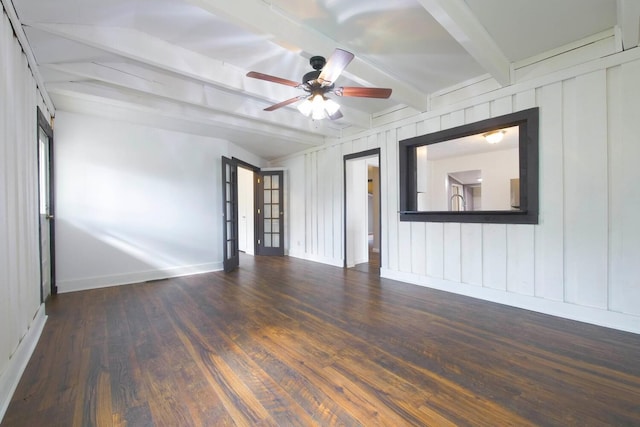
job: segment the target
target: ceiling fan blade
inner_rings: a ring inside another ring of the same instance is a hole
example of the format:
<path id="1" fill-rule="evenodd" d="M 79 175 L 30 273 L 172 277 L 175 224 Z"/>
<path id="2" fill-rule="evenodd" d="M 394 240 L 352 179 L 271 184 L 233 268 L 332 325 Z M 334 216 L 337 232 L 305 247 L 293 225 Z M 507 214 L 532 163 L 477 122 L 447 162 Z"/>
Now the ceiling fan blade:
<path id="1" fill-rule="evenodd" d="M 290 80 L 261 73 L 253 71 L 248 72 L 246 76 L 249 77 L 267 81 L 281 84 L 289 86 L 296 87 L 300 86 L 302 84 Z"/>
<path id="2" fill-rule="evenodd" d="M 335 82 L 339 76 L 349 63 L 353 60 L 354 56 L 353 54 L 347 51 L 337 48 L 328 60 L 323 68 L 318 78 L 319 82 L 324 82 L 330 84 Z"/>
<path id="3" fill-rule="evenodd" d="M 389 98 L 392 92 L 392 89 L 386 88 L 380 88 L 358 87 L 340 87 L 334 91 L 338 96 L 353 97 L 382 98 Z"/>
<path id="4" fill-rule="evenodd" d="M 293 103 L 306 97 L 308 95 L 301 95 L 281 102 L 273 105 L 264 109 L 264 111 L 273 111 L 280 108 L 288 105 Z"/>

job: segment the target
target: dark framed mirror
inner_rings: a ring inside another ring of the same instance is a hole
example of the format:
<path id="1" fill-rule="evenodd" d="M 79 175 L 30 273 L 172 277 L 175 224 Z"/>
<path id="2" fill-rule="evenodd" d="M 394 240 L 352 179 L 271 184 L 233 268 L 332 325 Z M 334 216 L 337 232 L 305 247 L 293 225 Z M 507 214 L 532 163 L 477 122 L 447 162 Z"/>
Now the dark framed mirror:
<path id="1" fill-rule="evenodd" d="M 400 221 L 538 224 L 538 138 L 539 116 L 538 107 L 408 139 L 399 142 Z"/>

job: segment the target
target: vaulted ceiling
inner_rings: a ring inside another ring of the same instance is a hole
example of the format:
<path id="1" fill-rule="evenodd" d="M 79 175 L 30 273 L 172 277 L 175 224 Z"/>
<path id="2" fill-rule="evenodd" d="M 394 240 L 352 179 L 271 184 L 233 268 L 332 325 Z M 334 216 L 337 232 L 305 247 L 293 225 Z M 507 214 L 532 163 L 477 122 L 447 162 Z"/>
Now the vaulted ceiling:
<path id="1" fill-rule="evenodd" d="M 399 0 L 374 2 L 366 0 L 12 0 L 38 66 L 37 73 L 57 109 L 94 114 L 229 140 L 268 160 L 325 143 L 327 137 L 340 137 L 373 127 L 382 116 L 398 112 L 407 115 L 429 110 L 429 97 L 453 86 L 489 75 L 501 86 L 512 84 L 514 64 L 548 54 L 609 31 L 625 49 L 638 46 L 640 0 Z M 315 121 L 300 115 L 295 103 L 272 112 L 262 111 L 269 106 L 301 94 L 300 89 L 245 77 L 249 70 L 297 81 L 310 69 L 309 58 L 317 54 L 329 58 L 336 47 L 356 54 L 335 84 L 339 86 L 367 86 L 392 88 L 390 99 L 332 97 L 341 105 L 342 119 Z"/>

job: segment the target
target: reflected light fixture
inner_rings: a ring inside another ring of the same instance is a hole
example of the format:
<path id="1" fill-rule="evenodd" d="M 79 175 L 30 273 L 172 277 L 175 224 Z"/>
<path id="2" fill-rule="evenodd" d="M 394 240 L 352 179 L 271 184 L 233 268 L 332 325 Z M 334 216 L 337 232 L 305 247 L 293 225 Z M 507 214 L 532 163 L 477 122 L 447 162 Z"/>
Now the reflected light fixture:
<path id="1" fill-rule="evenodd" d="M 498 131 L 493 131 L 483 134 L 483 136 L 486 140 L 488 143 L 493 144 L 499 143 L 503 138 L 506 131 L 502 130 L 496 130 Z"/>
<path id="2" fill-rule="evenodd" d="M 314 94 L 309 97 L 299 104 L 297 108 L 301 113 L 307 117 L 310 117 L 314 120 L 320 120 L 334 116 L 339 110 L 340 106 L 334 101 L 325 97 L 321 94 Z"/>

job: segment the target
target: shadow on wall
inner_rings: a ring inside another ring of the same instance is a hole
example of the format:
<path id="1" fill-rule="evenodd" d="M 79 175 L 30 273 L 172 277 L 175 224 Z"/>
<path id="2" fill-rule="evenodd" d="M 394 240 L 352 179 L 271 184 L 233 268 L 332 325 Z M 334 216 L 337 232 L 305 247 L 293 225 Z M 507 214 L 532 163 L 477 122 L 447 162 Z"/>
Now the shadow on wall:
<path id="1" fill-rule="evenodd" d="M 73 223 L 58 219 L 56 223 L 56 269 L 59 292 L 67 292 L 85 289 L 153 280 L 169 277 L 221 270 L 222 262 L 212 262 L 210 257 L 203 256 L 202 249 L 191 244 L 186 240 L 181 241 L 164 237 L 162 233 L 148 234 L 143 230 L 136 228 L 127 229 L 122 227 L 116 230 L 89 223 Z"/>

